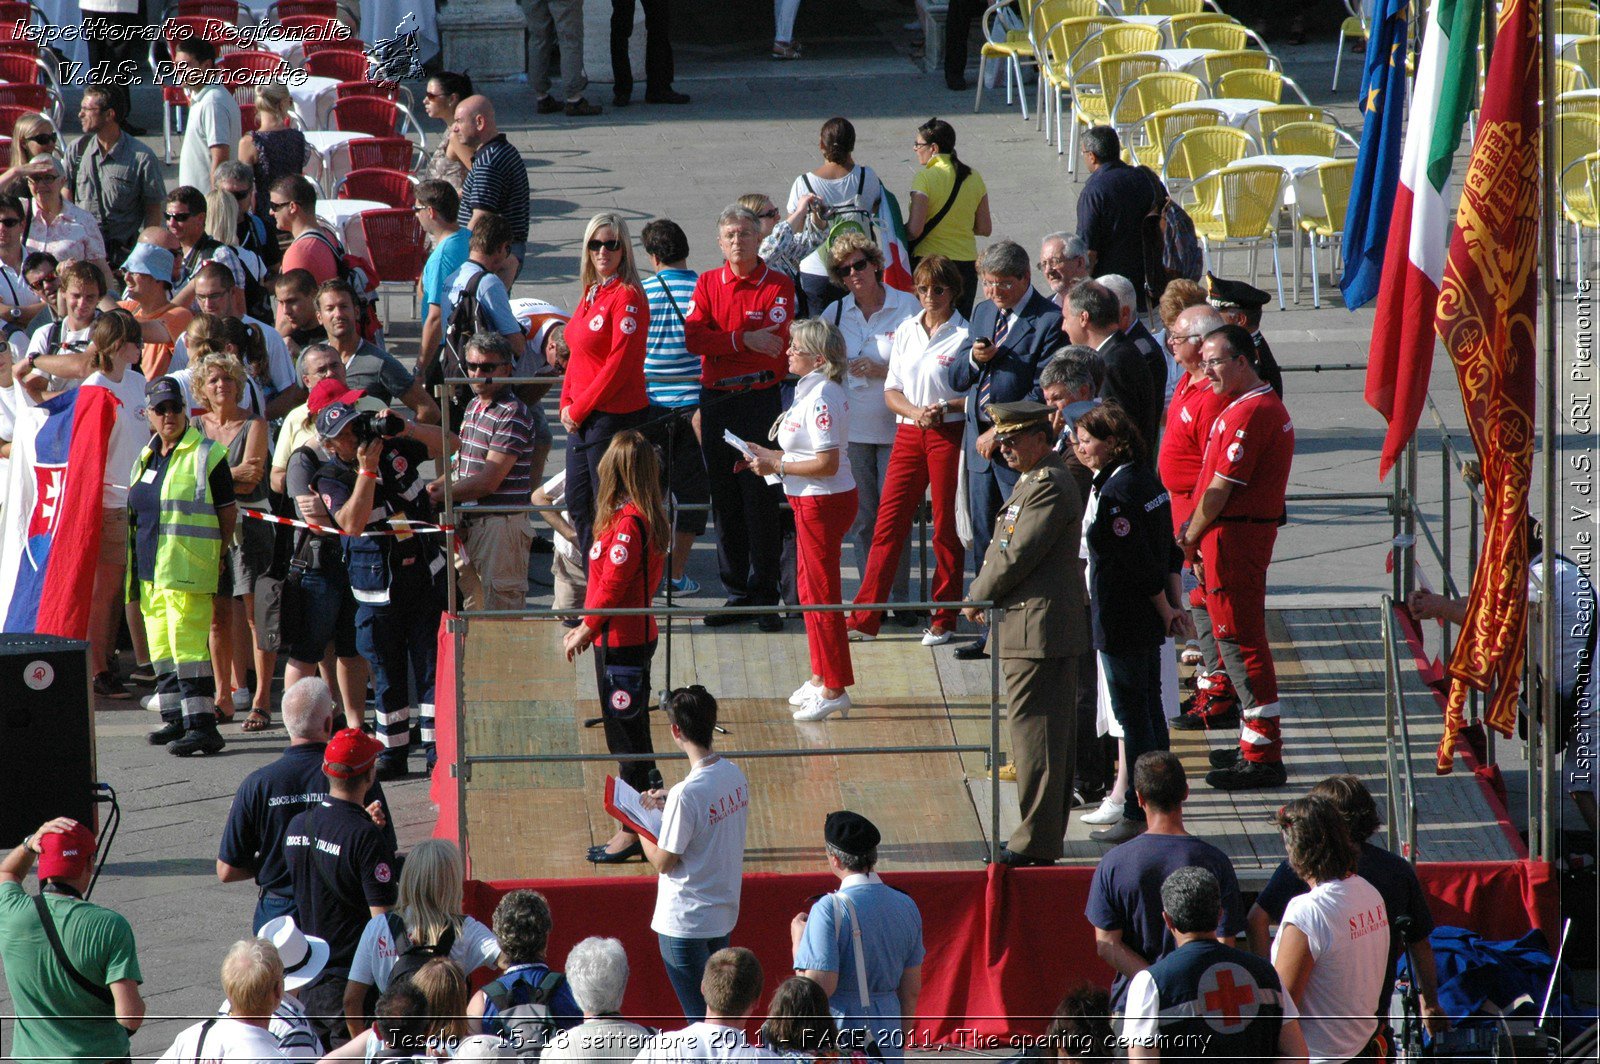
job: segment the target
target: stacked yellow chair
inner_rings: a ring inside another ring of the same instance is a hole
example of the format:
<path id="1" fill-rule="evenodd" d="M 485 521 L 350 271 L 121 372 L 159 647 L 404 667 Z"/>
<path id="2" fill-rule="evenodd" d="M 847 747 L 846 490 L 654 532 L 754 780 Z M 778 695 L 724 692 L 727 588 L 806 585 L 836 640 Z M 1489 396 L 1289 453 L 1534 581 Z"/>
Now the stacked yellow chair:
<path id="1" fill-rule="evenodd" d="M 1237 51 L 1253 47 L 1264 52 L 1268 51 L 1264 42 L 1252 29 L 1235 22 L 1211 22 L 1186 28 L 1178 39 L 1180 46 L 1190 48 L 1203 48 L 1227 51 Z"/>
<path id="2" fill-rule="evenodd" d="M 1295 155 L 1316 155 L 1334 158 L 1342 148 L 1354 151 L 1359 149 L 1358 142 L 1349 134 L 1335 125 L 1319 122 L 1291 122 L 1277 127 L 1269 134 L 1262 136 L 1269 153 Z"/>
<path id="3" fill-rule="evenodd" d="M 1568 164 L 1560 173 L 1559 187 L 1564 218 L 1572 227 L 1574 239 L 1574 279 L 1580 283 L 1584 277 L 1583 231 L 1600 231 L 1600 152 L 1590 152 Z"/>
<path id="4" fill-rule="evenodd" d="M 1027 119 L 1027 102 L 1022 80 L 1022 66 L 1035 64 L 1034 44 L 1028 29 L 1037 0 L 1002 0 L 987 7 L 981 18 L 982 43 L 977 78 L 974 112 L 980 110 L 989 62 L 997 61 L 1005 66 L 1007 103 L 1011 103 L 1011 96 L 1014 87 L 1023 118 Z M 999 22 L 1010 11 L 1021 23 L 1023 28 L 1006 28 Z"/>
<path id="5" fill-rule="evenodd" d="M 1128 55 L 1156 50 L 1162 48 L 1165 40 L 1159 28 L 1145 24 L 1120 23 L 1104 27 L 1101 31 L 1102 46 L 1106 55 Z"/>
<path id="6" fill-rule="evenodd" d="M 1213 84 L 1217 98 L 1231 98 L 1260 100 L 1275 104 L 1282 102 L 1285 87 L 1291 90 L 1299 97 L 1301 103 L 1309 105 L 1309 101 L 1302 90 L 1292 79 L 1277 70 L 1232 70 L 1221 74 Z"/>
<path id="7" fill-rule="evenodd" d="M 1168 140 L 1160 172 L 1172 195 L 1177 196 L 1181 190 L 1193 184 L 1200 178 L 1259 153 L 1258 145 L 1248 132 L 1226 124 L 1226 117 L 1219 111 L 1204 112 L 1197 109 L 1187 113 L 1205 115 L 1211 123 L 1182 130 Z"/>
<path id="8" fill-rule="evenodd" d="M 1074 71 L 1070 89 L 1073 111 L 1070 144 L 1065 150 L 1068 155 L 1069 173 L 1075 174 L 1079 126 L 1111 125 L 1111 108 L 1118 98 L 1123 87 L 1140 76 L 1165 70 L 1165 63 L 1158 57 L 1146 54 L 1106 55 Z M 1063 150 L 1058 130 L 1058 155 Z"/>
<path id="9" fill-rule="evenodd" d="M 1075 27 L 1073 23 L 1097 21 L 1093 19 L 1069 19 L 1051 26 L 1041 40 L 1039 55 L 1040 63 L 1039 106 L 1040 126 L 1048 143 L 1051 139 L 1053 126 L 1059 154 L 1064 133 L 1062 129 L 1063 100 L 1068 108 L 1074 107 L 1071 96 L 1074 72 L 1102 57 L 1097 27 L 1086 27 L 1090 32 L 1086 38 L 1074 39 L 1081 27 Z"/>
<path id="10" fill-rule="evenodd" d="M 1214 95 L 1220 95 L 1217 91 L 1217 82 L 1223 74 L 1239 70 L 1279 70 L 1278 60 L 1270 54 L 1254 49 L 1241 49 L 1230 51 L 1220 51 L 1206 55 L 1200 60 L 1201 76 L 1212 88 Z"/>
<path id="11" fill-rule="evenodd" d="M 1183 103 L 1192 103 L 1210 95 L 1204 83 L 1195 75 L 1167 70 L 1162 70 L 1140 76 L 1123 87 L 1112 108 L 1112 123 L 1126 147 L 1133 139 L 1131 132 L 1141 126 L 1147 116 Z"/>
<path id="12" fill-rule="evenodd" d="M 1225 115 L 1214 109 L 1194 108 L 1156 110 L 1143 119 L 1144 141 L 1131 147 L 1134 160 L 1139 164 L 1149 166 L 1159 172 L 1165 170 L 1169 153 L 1180 136 L 1192 130 L 1225 124 Z M 1209 171 L 1213 165 L 1192 173 L 1190 177 Z"/>
<path id="13" fill-rule="evenodd" d="M 1293 104 L 1280 104 L 1260 108 L 1255 117 L 1263 142 L 1277 129 L 1289 123 L 1304 122 L 1338 125 L 1321 107 Z"/>

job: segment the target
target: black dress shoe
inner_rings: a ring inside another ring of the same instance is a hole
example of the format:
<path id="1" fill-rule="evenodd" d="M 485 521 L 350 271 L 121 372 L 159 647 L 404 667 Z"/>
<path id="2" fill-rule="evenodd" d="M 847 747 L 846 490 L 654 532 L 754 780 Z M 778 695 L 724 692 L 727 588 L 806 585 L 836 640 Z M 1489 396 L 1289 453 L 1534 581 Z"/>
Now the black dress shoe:
<path id="1" fill-rule="evenodd" d="M 539 98 L 536 102 L 536 111 L 540 114 L 550 114 L 563 110 L 563 103 L 552 96 L 547 95 Z"/>
<path id="2" fill-rule="evenodd" d="M 647 92 L 645 98 L 646 102 L 652 104 L 662 104 L 679 105 L 688 104 L 692 98 L 687 94 L 668 89 L 663 91 Z"/>
<path id="3" fill-rule="evenodd" d="M 613 106 L 620 108 L 624 108 L 630 106 L 631 102 L 631 92 L 629 93 L 614 93 L 613 98 Z"/>
<path id="4" fill-rule="evenodd" d="M 969 643 L 955 650 L 954 655 L 958 660 L 981 660 L 989 658 L 985 642 Z"/>
<path id="5" fill-rule="evenodd" d="M 175 756 L 188 757 L 197 754 L 213 754 L 221 751 L 227 744 L 213 724 L 209 727 L 186 730 L 181 737 L 167 744 L 167 750 Z"/>
<path id="6" fill-rule="evenodd" d="M 641 844 L 638 840 L 623 850 L 609 853 L 603 845 L 597 848 L 591 848 L 586 860 L 596 864 L 610 864 L 623 863 L 636 858 L 644 860 L 644 852 Z"/>
<path id="7" fill-rule="evenodd" d="M 1213 770 L 1207 774 L 1206 781 L 1209 786 L 1223 790 L 1239 790 L 1280 787 L 1286 783 L 1286 770 L 1282 762 L 1253 762 L 1240 759 L 1227 768 Z"/>
<path id="8" fill-rule="evenodd" d="M 749 615 L 739 614 L 713 614 L 703 618 L 702 623 L 709 628 L 729 627 L 743 623 L 749 619 Z M 727 607 L 743 604 L 729 601 L 722 604 Z"/>
<path id="9" fill-rule="evenodd" d="M 163 724 L 161 728 L 147 734 L 147 740 L 150 745 L 157 746 L 162 746 L 182 738 L 186 732 L 182 723 L 176 721 Z"/>
<path id="10" fill-rule="evenodd" d="M 1054 859 L 1048 859 L 1033 857 L 1029 855 L 1012 851 L 1007 847 L 1003 847 L 995 863 L 1012 867 L 1027 867 L 1050 866 L 1056 863 Z"/>
<path id="11" fill-rule="evenodd" d="M 775 613 L 757 615 L 756 624 L 759 630 L 766 633 L 775 633 L 783 630 L 784 624 L 780 615 Z"/>

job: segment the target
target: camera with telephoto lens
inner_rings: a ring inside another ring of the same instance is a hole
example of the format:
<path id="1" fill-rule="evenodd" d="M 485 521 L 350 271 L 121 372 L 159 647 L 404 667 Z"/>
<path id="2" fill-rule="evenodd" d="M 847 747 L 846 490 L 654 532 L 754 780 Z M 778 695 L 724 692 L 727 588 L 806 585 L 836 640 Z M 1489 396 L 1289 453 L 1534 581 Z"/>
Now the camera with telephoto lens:
<path id="1" fill-rule="evenodd" d="M 356 414 L 351 423 L 351 429 L 358 443 L 363 443 L 378 439 L 396 437 L 404 431 L 404 422 L 398 415 L 388 409 L 380 411 L 361 411 Z"/>

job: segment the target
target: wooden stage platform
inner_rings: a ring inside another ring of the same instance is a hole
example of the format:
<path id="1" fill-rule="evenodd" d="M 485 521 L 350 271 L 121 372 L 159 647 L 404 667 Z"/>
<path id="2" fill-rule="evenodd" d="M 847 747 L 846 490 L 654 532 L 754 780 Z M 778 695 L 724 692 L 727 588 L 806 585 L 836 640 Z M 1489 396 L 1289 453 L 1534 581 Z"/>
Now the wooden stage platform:
<path id="1" fill-rule="evenodd" d="M 990 663 L 956 661 L 952 646 L 923 649 L 916 634 L 890 628 L 874 643 L 852 645 L 857 683 L 851 717 L 813 724 L 794 723 L 785 699 L 808 672 L 803 626 L 792 618 L 783 633 L 760 634 L 751 626 L 710 630 L 696 621 L 675 623 L 671 684 L 702 683 L 717 696 L 728 733 L 717 740 L 725 751 L 806 748 L 814 756 L 744 760 L 752 791 L 746 872 L 794 872 L 823 870 L 821 827 L 826 812 L 847 806 L 873 819 L 884 833 L 883 865 L 895 869 L 977 868 L 987 851 L 990 787 L 984 753 L 829 755 L 830 748 L 988 744 Z M 1385 762 L 1391 756 L 1384 734 L 1381 634 L 1376 610 L 1285 610 L 1269 616 L 1279 673 L 1289 785 L 1277 790 L 1228 794 L 1203 785 L 1208 750 L 1234 741 L 1236 734 L 1172 732 L 1172 744 L 1189 769 L 1192 793 L 1185 812 L 1188 828 L 1228 852 L 1245 887 L 1260 886 L 1284 854 L 1268 818 L 1281 804 L 1332 772 L 1355 772 L 1385 804 Z M 462 664 L 466 719 L 462 755 L 605 753 L 602 731 L 579 726 L 598 711 L 591 654 L 570 665 L 560 656 L 560 629 L 553 621 L 471 621 Z M 473 765 L 465 796 L 471 876 L 479 880 L 647 874 L 643 862 L 597 868 L 583 859 L 587 846 L 608 839 L 615 825 L 601 807 L 603 781 L 616 762 Z M 1422 860 L 1508 860 L 1518 857 L 1471 772 L 1435 776 L 1432 755 L 1441 728 L 1437 708 L 1408 664 L 1412 767 L 1418 800 L 1418 848 Z M 1087 808 L 1074 814 L 1066 841 L 1066 863 L 1093 865 L 1106 850 L 1079 820 Z M 1017 821 L 1014 784 L 1001 782 L 1002 838 Z M 675 753 L 663 717 L 652 716 L 656 749 Z M 682 778 L 682 762 L 661 764 L 668 784 Z M 664 651 L 657 650 L 654 681 L 663 686 Z M 1001 750 L 1010 748 L 1003 722 Z"/>

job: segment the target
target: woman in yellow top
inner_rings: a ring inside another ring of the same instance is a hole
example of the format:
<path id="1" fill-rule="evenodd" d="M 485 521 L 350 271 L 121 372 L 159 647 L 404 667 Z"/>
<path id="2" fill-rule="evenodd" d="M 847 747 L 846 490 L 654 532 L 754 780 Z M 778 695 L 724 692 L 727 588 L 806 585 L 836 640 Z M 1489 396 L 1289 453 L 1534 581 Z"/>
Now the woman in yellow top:
<path id="1" fill-rule="evenodd" d="M 976 270 L 977 249 L 976 237 L 992 234 L 992 224 L 987 190 L 981 175 L 958 158 L 955 149 L 956 134 L 950 123 L 934 117 L 918 128 L 913 151 L 922 167 L 912 183 L 909 215 L 906 221 L 913 266 L 923 258 L 937 254 L 952 261 L 964 281 L 957 306 L 965 317 L 971 317 L 973 300 L 978 289 Z"/>

